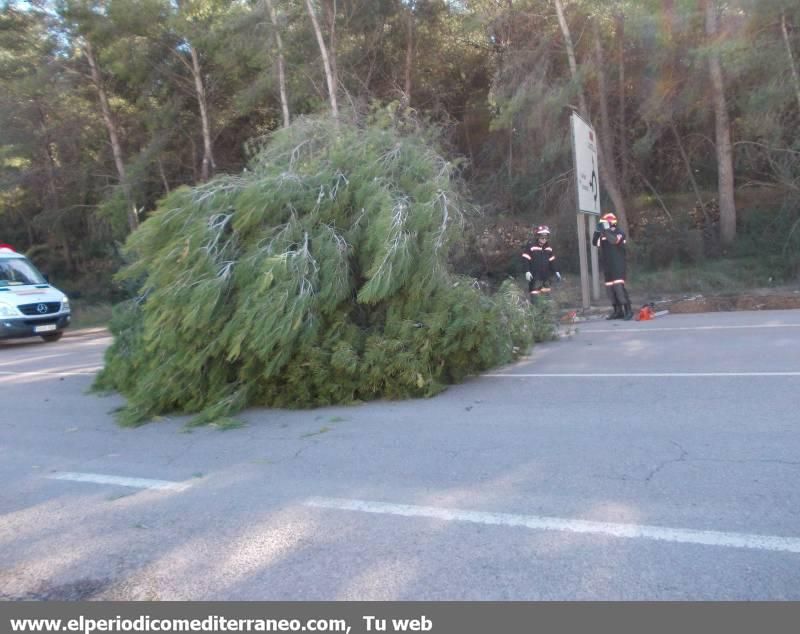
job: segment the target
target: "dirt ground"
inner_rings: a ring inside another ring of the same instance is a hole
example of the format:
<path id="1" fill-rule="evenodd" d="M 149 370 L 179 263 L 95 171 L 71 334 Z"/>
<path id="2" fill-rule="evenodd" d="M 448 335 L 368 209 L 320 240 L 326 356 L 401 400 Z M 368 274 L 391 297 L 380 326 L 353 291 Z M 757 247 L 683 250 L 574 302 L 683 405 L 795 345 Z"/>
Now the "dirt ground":
<path id="1" fill-rule="evenodd" d="M 800 289 L 756 289 L 742 292 L 704 296 L 700 295 L 678 298 L 669 298 L 655 303 L 657 310 L 668 310 L 672 313 L 695 313 L 748 310 L 800 309 Z"/>
<path id="2" fill-rule="evenodd" d="M 666 311 L 673 314 L 699 313 L 750 310 L 800 309 L 800 286 L 796 287 L 784 288 L 751 289 L 746 291 L 703 295 L 699 294 L 688 295 L 688 294 L 654 297 L 648 298 L 647 303 L 652 302 L 655 312 Z M 590 320 L 601 319 L 609 312 L 610 306 L 602 300 L 590 309 L 585 311 L 577 307 L 580 301 L 575 299 L 576 289 L 570 289 L 571 299 L 560 303 L 557 317 L 561 323 L 567 324 Z M 632 298 L 632 306 L 636 316 L 644 303 L 635 293 Z"/>

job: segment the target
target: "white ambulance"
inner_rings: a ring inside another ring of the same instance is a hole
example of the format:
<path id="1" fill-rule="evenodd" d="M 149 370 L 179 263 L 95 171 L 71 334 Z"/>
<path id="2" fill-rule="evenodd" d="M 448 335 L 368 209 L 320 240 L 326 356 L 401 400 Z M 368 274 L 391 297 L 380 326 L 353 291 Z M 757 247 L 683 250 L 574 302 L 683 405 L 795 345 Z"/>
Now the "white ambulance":
<path id="1" fill-rule="evenodd" d="M 0 340 L 12 338 L 39 336 L 47 342 L 58 341 L 71 320 L 71 312 L 68 299 L 65 294 L 50 285 L 44 277 L 25 256 L 17 252 L 7 244 L 0 244 Z"/>

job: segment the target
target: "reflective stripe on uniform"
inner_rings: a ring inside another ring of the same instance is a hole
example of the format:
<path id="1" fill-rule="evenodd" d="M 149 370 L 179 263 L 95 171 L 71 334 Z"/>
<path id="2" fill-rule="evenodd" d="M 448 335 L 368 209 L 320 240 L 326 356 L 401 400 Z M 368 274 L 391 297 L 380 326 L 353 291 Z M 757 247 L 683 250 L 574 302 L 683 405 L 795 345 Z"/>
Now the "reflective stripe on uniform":
<path id="1" fill-rule="evenodd" d="M 529 254 L 525 253 L 523 253 L 522 256 L 524 258 L 531 260 L 531 256 Z"/>
<path id="2" fill-rule="evenodd" d="M 556 259 L 555 256 L 551 256 L 549 259 L 550 262 L 554 261 Z"/>

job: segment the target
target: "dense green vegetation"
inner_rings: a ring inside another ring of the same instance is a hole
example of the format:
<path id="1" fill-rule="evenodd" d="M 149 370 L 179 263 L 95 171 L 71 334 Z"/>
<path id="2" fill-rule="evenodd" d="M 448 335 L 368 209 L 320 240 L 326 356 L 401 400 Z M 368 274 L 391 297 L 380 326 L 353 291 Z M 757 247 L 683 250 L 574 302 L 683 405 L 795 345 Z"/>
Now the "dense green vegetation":
<path id="1" fill-rule="evenodd" d="M 205 185 L 175 190 L 131 237 L 126 248 L 132 261 L 121 276 L 136 287 L 137 297 L 118 305 L 112 326 L 115 338 L 97 387 L 121 390 L 129 399 L 121 420 L 134 425 L 166 411 L 202 412 L 197 422 L 213 422 L 252 404 L 292 407 L 434 394 L 447 384 L 513 359 L 530 348 L 539 319 L 523 294 L 510 282 L 490 298 L 469 279 L 451 274 L 447 264 L 454 237 L 463 225 L 462 204 L 452 172 L 455 167 L 433 151 L 430 142 L 413 131 L 399 132 L 392 123 L 372 121 L 363 128 L 321 117 L 294 122 L 257 153 L 242 176 L 217 177 Z"/>

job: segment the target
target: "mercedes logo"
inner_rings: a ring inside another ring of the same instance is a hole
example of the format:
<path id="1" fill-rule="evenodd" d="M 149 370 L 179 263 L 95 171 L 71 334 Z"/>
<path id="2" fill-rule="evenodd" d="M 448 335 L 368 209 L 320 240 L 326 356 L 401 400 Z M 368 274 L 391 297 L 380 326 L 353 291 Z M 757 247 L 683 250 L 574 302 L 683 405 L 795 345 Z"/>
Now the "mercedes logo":
<path id="1" fill-rule="evenodd" d="M 43 314 L 47 313 L 47 308 L 46 304 L 42 303 L 39 303 L 36 308 L 36 309 L 39 314 Z"/>

